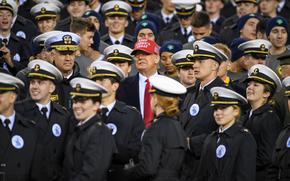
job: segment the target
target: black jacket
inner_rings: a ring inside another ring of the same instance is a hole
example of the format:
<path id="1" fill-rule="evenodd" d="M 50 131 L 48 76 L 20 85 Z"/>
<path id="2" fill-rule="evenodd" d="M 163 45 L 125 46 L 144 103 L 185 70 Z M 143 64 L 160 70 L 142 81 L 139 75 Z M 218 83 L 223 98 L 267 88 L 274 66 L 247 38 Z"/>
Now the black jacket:
<path id="1" fill-rule="evenodd" d="M 37 148 L 37 138 L 38 140 L 37 133 L 35 127 L 35 123 L 32 121 L 23 118 L 20 114 L 16 113 L 15 120 L 13 127 L 11 137 L 7 132 L 4 127 L 1 120 L 0 129 L 0 179 L 11 181 L 29 181 L 33 179 L 33 173 L 39 171 L 34 168 L 37 168 L 36 162 L 35 155 Z"/>
<path id="2" fill-rule="evenodd" d="M 16 104 L 15 109 L 26 118 L 33 119 L 36 123 L 36 127 L 38 131 L 38 135 L 41 148 L 38 152 L 37 157 L 38 160 L 41 160 L 41 168 L 38 174 L 38 181 L 51 181 L 55 180 L 60 176 L 64 154 L 64 148 L 68 130 L 69 119 L 69 114 L 65 108 L 56 103 L 51 103 L 51 108 L 50 115 L 48 120 L 44 118 L 35 102 L 30 99 L 26 99 Z M 56 127 L 59 127 L 57 131 L 55 132 Z"/>
<path id="3" fill-rule="evenodd" d="M 126 171 L 127 172 L 131 180 L 138 179 L 143 179 L 147 181 L 178 181 L 181 168 L 185 153 L 186 145 L 186 140 L 184 132 L 181 127 L 179 123 L 173 118 L 167 116 L 161 113 L 144 133 L 142 139 L 142 148 L 139 157 L 139 163 L 133 167 Z"/>
<path id="4" fill-rule="evenodd" d="M 278 181 L 276 180 L 283 181 L 289 181 L 290 179 L 290 124 L 288 124 L 281 132 L 278 137 L 275 145 L 274 154 L 273 152 L 272 167 L 268 170 L 269 176 L 269 180 L 274 181 Z"/>
<path id="5" fill-rule="evenodd" d="M 268 178 L 267 171 L 271 164 L 273 149 L 275 145 L 275 142 L 278 136 L 278 135 L 282 128 L 281 122 L 276 114 L 272 109 L 270 105 L 266 104 L 252 112 L 252 114 L 249 118 L 250 110 L 243 120 L 243 125 L 250 130 L 254 137 L 256 141 L 257 145 L 257 151 L 256 172 L 257 170 L 256 177 L 256 181 L 263 181 Z"/>
<path id="6" fill-rule="evenodd" d="M 182 176 L 183 176 L 182 180 L 192 180 L 197 170 L 202 149 L 202 146 L 207 135 L 213 131 L 217 129 L 217 125 L 214 119 L 213 114 L 213 108 L 210 106 L 212 97 L 210 91 L 212 87 L 220 86 L 224 86 L 224 83 L 218 76 L 215 80 L 205 87 L 203 91 L 199 90 L 200 86 L 200 82 L 197 82 L 195 88 L 192 92 L 188 92 L 185 99 L 183 104 L 181 107 L 181 113 L 179 119 L 185 131 L 187 137 L 190 137 L 190 150 L 187 151 L 186 158 L 184 164 Z"/>
<path id="7" fill-rule="evenodd" d="M 197 175 L 195 181 L 255 181 L 256 167 L 256 148 L 257 148 L 255 140 L 249 131 L 237 123 L 236 123 L 222 133 L 219 133 L 218 130 L 209 135 L 206 139 L 203 148 L 200 164 Z"/>
<path id="8" fill-rule="evenodd" d="M 170 29 L 167 29 L 160 32 L 159 40 L 159 44 L 162 45 L 163 42 L 171 39 L 174 39 L 179 41 L 183 44 L 188 43 L 188 38 L 191 34 L 192 36 L 192 32 L 188 32 L 188 36 L 186 38 L 182 33 L 180 28 L 180 24 L 178 22 L 174 24 L 173 24 Z"/>
<path id="9" fill-rule="evenodd" d="M 98 115 L 96 115 L 80 126 L 76 126 L 70 136 L 65 150 L 65 154 L 63 174 L 62 181 L 106 181 L 106 174 L 112 159 L 113 154 L 117 151 L 113 136 L 112 136 L 110 131 L 102 121 Z"/>
<path id="10" fill-rule="evenodd" d="M 31 50 L 28 44 L 25 40 L 21 38 L 16 36 L 12 31 L 10 37 L 7 48 L 10 50 L 11 58 L 14 64 L 14 66 L 13 68 L 8 66 L 8 64 L 6 64 L 8 69 L 11 73 L 11 74 L 16 75 L 18 71 L 22 70 L 23 69 L 27 66 L 29 58 L 32 55 Z M 6 60 L 1 60 L 3 58 L 0 58 L 0 63 L 0 67 L 3 67 L 3 62 Z"/>
<path id="11" fill-rule="evenodd" d="M 31 41 L 40 33 L 37 26 L 32 21 L 21 16 L 17 15 L 16 21 L 15 22 L 11 30 L 12 32 L 16 34 L 16 36 L 20 37 L 26 40 L 27 43 L 33 42 Z"/>
<path id="12" fill-rule="evenodd" d="M 132 159 L 136 162 L 138 157 L 139 152 L 141 148 L 141 135 L 144 129 L 144 123 L 141 115 L 137 109 L 127 105 L 124 103 L 117 100 L 113 108 L 110 112 L 106 121 L 104 121 L 111 130 L 115 140 L 118 151 L 118 153 L 114 155 L 110 169 L 108 175 L 108 181 L 113 180 L 111 181 L 117 180 L 121 181 L 122 180 L 127 181 L 127 179 L 123 173 L 123 168 L 125 164 L 129 163 L 129 160 Z"/>

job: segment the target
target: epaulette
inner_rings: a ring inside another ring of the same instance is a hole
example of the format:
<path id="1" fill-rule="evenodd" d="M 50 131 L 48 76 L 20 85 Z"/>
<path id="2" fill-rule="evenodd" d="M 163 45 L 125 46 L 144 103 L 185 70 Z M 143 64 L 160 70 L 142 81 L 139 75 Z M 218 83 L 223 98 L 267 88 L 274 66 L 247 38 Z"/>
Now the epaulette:
<path id="1" fill-rule="evenodd" d="M 241 132 L 245 132 L 249 133 L 249 130 L 245 128 L 240 129 Z"/>
<path id="2" fill-rule="evenodd" d="M 29 120 L 27 121 L 33 125 L 36 125 L 36 122 L 33 120 Z"/>
<path id="3" fill-rule="evenodd" d="M 125 105 L 130 109 L 136 111 L 137 111 L 139 110 L 135 107 L 130 105 Z"/>

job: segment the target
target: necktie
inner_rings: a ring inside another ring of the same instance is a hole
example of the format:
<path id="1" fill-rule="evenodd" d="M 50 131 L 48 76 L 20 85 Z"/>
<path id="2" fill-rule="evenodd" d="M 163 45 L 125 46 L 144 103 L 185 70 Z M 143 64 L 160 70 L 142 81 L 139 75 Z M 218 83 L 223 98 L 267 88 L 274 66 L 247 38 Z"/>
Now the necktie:
<path id="1" fill-rule="evenodd" d="M 6 47 L 8 43 L 8 40 L 5 38 L 3 39 L 2 40 L 2 41 L 5 45 Z"/>
<path id="2" fill-rule="evenodd" d="M 120 42 L 121 41 L 117 40 L 116 39 L 115 44 L 120 44 Z"/>
<path id="3" fill-rule="evenodd" d="M 165 18 L 166 20 L 167 25 L 169 22 L 170 24 L 170 18 L 168 17 Z"/>
<path id="4" fill-rule="evenodd" d="M 149 80 L 147 78 L 146 83 L 144 97 L 144 119 L 145 127 L 148 128 L 153 119 L 153 113 L 151 109 L 151 106 L 150 101 L 151 97 L 149 91 L 151 87 L 150 84 Z"/>
<path id="5" fill-rule="evenodd" d="M 6 119 L 4 120 L 5 128 L 6 129 L 8 134 L 10 135 L 11 133 L 11 129 L 10 131 L 9 124 L 12 122 L 8 119 Z"/>
<path id="6" fill-rule="evenodd" d="M 101 114 L 103 115 L 101 115 L 103 122 L 106 122 L 107 120 L 108 115 L 107 117 L 108 110 L 109 111 L 107 107 L 103 107 L 101 110 Z"/>
<path id="7" fill-rule="evenodd" d="M 187 28 L 184 27 L 184 36 L 186 39 L 188 35 Z"/>
<path id="8" fill-rule="evenodd" d="M 42 107 L 41 110 L 43 116 L 47 119 L 47 114 L 48 110 L 47 107 Z"/>

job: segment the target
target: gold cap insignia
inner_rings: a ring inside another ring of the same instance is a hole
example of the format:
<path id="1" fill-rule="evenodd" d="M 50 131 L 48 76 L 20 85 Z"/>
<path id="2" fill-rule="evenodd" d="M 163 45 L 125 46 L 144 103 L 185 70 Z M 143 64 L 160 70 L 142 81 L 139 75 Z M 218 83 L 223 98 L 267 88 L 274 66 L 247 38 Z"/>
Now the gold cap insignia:
<path id="1" fill-rule="evenodd" d="M 97 70 L 97 68 L 95 67 L 91 67 L 89 70 L 90 74 L 92 75 L 96 74 Z"/>
<path id="2" fill-rule="evenodd" d="M 114 10 L 117 11 L 120 9 L 119 5 L 117 3 L 114 7 Z"/>
<path id="3" fill-rule="evenodd" d="M 193 58 L 191 54 L 187 54 L 186 57 L 187 61 L 189 61 Z"/>
<path id="4" fill-rule="evenodd" d="M 255 75 L 259 73 L 259 69 L 257 67 L 255 70 L 254 68 L 253 74 Z"/>
<path id="5" fill-rule="evenodd" d="M 8 4 L 7 3 L 6 0 L 2 0 L 1 4 L 4 5 Z"/>
<path id="6" fill-rule="evenodd" d="M 264 51 L 266 50 L 266 48 L 265 44 L 261 44 L 260 47 L 261 50 Z"/>
<path id="7" fill-rule="evenodd" d="M 34 71 L 39 71 L 40 69 L 40 65 L 38 64 L 36 64 L 34 68 Z"/>
<path id="8" fill-rule="evenodd" d="M 197 52 L 199 50 L 199 46 L 197 45 L 195 45 L 194 50 L 194 52 Z"/>
<path id="9" fill-rule="evenodd" d="M 113 53 L 115 56 L 119 54 L 119 50 L 118 49 L 114 49 Z"/>
<path id="10" fill-rule="evenodd" d="M 218 92 L 214 92 L 213 97 L 214 100 L 216 100 L 220 97 L 219 96 Z"/>
<path id="11" fill-rule="evenodd" d="M 72 44 L 72 37 L 69 35 L 65 35 L 64 37 L 63 35 L 63 40 L 64 44 Z"/>
<path id="12" fill-rule="evenodd" d="M 182 7 L 181 12 L 185 12 L 186 10 L 187 9 L 183 8 Z"/>
<path id="13" fill-rule="evenodd" d="M 46 9 L 47 8 L 43 7 L 42 6 L 41 11 L 42 14 L 46 13 Z"/>
<path id="14" fill-rule="evenodd" d="M 76 84 L 76 88 L 75 88 L 77 92 L 80 92 L 81 88 L 81 85 L 80 84 Z"/>

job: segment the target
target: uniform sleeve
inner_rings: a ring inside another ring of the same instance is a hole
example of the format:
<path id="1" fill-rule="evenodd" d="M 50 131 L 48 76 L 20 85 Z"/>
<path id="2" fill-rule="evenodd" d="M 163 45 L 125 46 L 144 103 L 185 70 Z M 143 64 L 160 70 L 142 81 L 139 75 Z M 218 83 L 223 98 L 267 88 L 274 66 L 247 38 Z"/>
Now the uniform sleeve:
<path id="1" fill-rule="evenodd" d="M 130 179 L 134 180 L 135 179 L 154 175 L 158 172 L 157 171 L 162 150 L 161 140 L 159 136 L 158 135 L 158 131 L 160 130 L 156 129 L 157 128 L 152 129 L 149 128 L 145 133 L 143 139 L 143 143 L 141 151 L 139 155 L 139 163 L 134 167 L 126 171 Z"/>
<path id="2" fill-rule="evenodd" d="M 248 133 L 244 133 L 244 139 L 242 140 L 240 148 L 239 153 L 237 156 L 237 161 L 235 162 L 237 165 L 235 177 L 236 177 L 235 180 L 238 181 L 255 181 L 256 179 L 256 150 L 257 148 L 255 140 L 252 136 L 252 135 Z"/>
<path id="3" fill-rule="evenodd" d="M 128 147 L 130 155 L 130 157 L 134 159 L 134 160 L 138 160 L 137 158 L 141 148 L 141 138 L 142 132 L 143 132 L 145 128 L 143 120 L 141 114 L 136 110 L 134 114 L 133 125 L 132 130 L 130 130 L 130 137 L 128 141 Z"/>
<path id="4" fill-rule="evenodd" d="M 80 172 L 71 180 L 69 181 L 101 181 L 105 180 L 105 176 L 111 161 L 114 148 L 114 144 L 112 136 L 110 132 L 110 131 L 105 128 L 99 128 L 103 130 L 92 133 L 95 133 L 93 134 L 89 137 L 90 141 L 89 140 L 88 145 L 84 153 L 83 165 Z"/>
<path id="5" fill-rule="evenodd" d="M 277 138 L 282 126 L 280 121 L 278 117 L 273 113 L 272 113 L 267 115 L 267 116 L 264 120 L 263 124 L 261 124 L 261 132 L 259 141 L 260 141 L 257 155 L 257 170 L 261 170 L 267 168 L 271 163 L 273 150 L 275 145 L 275 142 Z"/>

